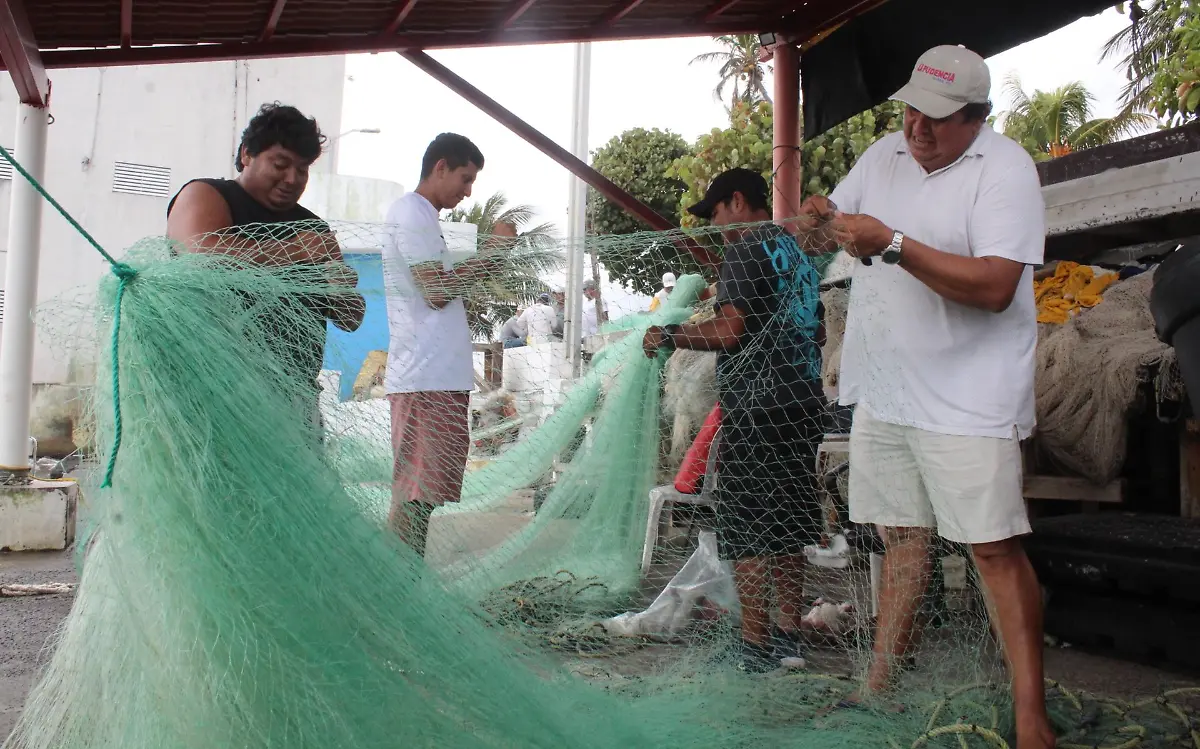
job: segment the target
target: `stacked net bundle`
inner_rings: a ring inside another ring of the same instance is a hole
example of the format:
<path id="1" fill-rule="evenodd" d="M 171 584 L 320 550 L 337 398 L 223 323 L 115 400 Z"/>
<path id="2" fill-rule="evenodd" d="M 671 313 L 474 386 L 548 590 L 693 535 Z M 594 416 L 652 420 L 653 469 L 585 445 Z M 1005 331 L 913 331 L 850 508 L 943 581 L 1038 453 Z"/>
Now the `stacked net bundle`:
<path id="1" fill-rule="evenodd" d="M 702 460 L 704 480 L 684 493 L 675 482 L 717 401 L 714 353 L 643 351 L 648 328 L 713 317 L 708 278 L 684 273 L 656 310 L 632 295 L 602 299 L 575 372 L 557 328 L 553 277 L 569 252 L 662 253 L 664 266 L 684 242 L 720 248 L 715 231 L 588 238 L 585 248 L 476 237 L 456 267 L 484 266 L 417 285 L 407 266 L 391 267 L 375 251 L 389 227 L 343 224 L 333 228 L 358 281 L 351 292 L 343 266 L 306 262 L 280 267 L 250 264 L 235 257 L 173 252 L 165 240 L 146 240 L 122 260 L 136 275 L 105 279 L 88 314 L 96 333 L 80 347 L 98 352 L 91 400 L 100 465 L 89 485 L 89 524 L 79 592 L 48 665 L 5 749 L 208 747 L 653 747 L 1001 747 L 1013 744 L 1006 670 L 968 550 L 932 539 L 911 565 L 917 626 L 885 695 L 851 704 L 870 658 L 881 575 L 878 534 L 847 520 L 844 443 L 824 436 L 842 430 L 830 404 L 787 404 L 768 422 L 779 448 L 747 455 L 727 452 L 742 424 L 725 414 L 710 454 L 741 459 L 751 484 L 811 486 L 802 494 L 774 497 L 821 530 L 817 536 L 778 539 L 791 557 L 767 582 L 770 615 L 777 622 L 787 608 L 804 641 L 803 657 L 763 673 L 748 671 L 738 653 L 744 615 L 725 550 L 731 486 L 719 460 Z M 460 462 L 418 456 L 402 466 L 393 447 L 403 399 L 390 398 L 385 353 L 415 331 L 386 324 L 388 304 L 420 305 L 437 296 L 458 300 L 477 333 L 472 393 L 465 402 L 470 449 Z M 1138 705 L 1098 701 L 1053 685 L 1047 690 L 1055 726 L 1074 746 L 1115 747 L 1135 736 L 1178 746 L 1188 694 Z M 422 519 L 395 480 L 415 472 L 440 487 L 462 480 L 454 498 Z M 531 333 L 507 348 L 494 329 L 549 292 L 548 334 Z M 313 314 L 351 308 L 356 293 L 365 309 L 361 326 L 347 332 Z M 732 371 L 747 373 L 762 341 L 748 343 Z M 428 525 L 417 547 L 400 539 L 420 521 Z M 751 507 L 762 507 L 753 485 L 741 488 Z M 111 488 L 96 487 L 111 464 Z"/>
<path id="2" fill-rule="evenodd" d="M 1141 386 L 1153 381 L 1154 407 L 1165 401 L 1180 401 L 1183 387 L 1172 348 L 1158 339 L 1148 305 L 1154 274 L 1144 273 L 1113 283 L 1111 273 L 1102 301 L 1059 324 L 1041 324 L 1037 366 L 1038 423 L 1041 449 L 1057 464 L 1100 485 L 1116 479 L 1125 461 L 1129 418 L 1139 407 Z"/>

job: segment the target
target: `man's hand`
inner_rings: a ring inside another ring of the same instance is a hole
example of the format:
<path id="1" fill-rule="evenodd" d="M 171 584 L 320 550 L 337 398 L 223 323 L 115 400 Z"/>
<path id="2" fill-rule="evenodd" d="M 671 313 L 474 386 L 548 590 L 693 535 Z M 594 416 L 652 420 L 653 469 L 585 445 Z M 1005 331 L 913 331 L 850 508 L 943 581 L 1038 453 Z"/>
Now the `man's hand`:
<path id="1" fill-rule="evenodd" d="M 331 285 L 352 288 L 356 287 L 358 280 L 358 275 L 356 271 L 344 262 L 337 261 L 326 264 L 326 277 Z"/>
<path id="2" fill-rule="evenodd" d="M 651 359 L 655 358 L 666 342 L 667 336 L 665 329 L 661 326 L 651 326 L 647 330 L 643 338 L 643 349 L 646 356 Z"/>
<path id="3" fill-rule="evenodd" d="M 803 202 L 799 211 L 801 215 L 816 219 L 820 222 L 828 221 L 833 218 L 837 213 L 837 207 L 826 197 L 818 195 L 811 195 Z"/>
<path id="4" fill-rule="evenodd" d="M 863 214 L 842 214 L 832 224 L 834 236 L 839 244 L 853 257 L 862 258 L 878 255 L 891 243 L 894 231 L 874 217 Z"/>
<path id="5" fill-rule="evenodd" d="M 812 195 L 801 205 L 799 218 L 790 222 L 794 227 L 800 246 L 809 255 L 823 255 L 834 251 L 838 248 L 830 229 L 831 222 L 841 215 L 834 203 L 824 196 Z"/>
<path id="6" fill-rule="evenodd" d="M 518 238 L 518 233 L 516 227 L 510 223 L 502 222 L 495 224 L 492 228 L 492 234 L 484 240 L 483 247 L 486 250 L 510 252 L 517 242 Z"/>
<path id="7" fill-rule="evenodd" d="M 336 239 L 332 233 L 305 230 L 297 232 L 289 244 L 291 248 L 289 259 L 293 262 L 326 262 L 333 261 L 340 262 L 343 258 L 341 249 Z"/>

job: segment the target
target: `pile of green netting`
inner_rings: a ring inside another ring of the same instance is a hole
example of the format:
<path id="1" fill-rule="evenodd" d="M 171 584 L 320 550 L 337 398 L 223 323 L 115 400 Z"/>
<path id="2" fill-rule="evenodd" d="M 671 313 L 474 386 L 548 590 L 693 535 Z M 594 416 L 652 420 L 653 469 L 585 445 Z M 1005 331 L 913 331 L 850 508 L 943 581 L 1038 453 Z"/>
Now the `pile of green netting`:
<path id="1" fill-rule="evenodd" d="M 88 490 L 89 531 L 77 599 L 6 749 L 391 749 L 395 747 L 879 747 L 1004 747 L 1013 729 L 1004 672 L 982 615 L 963 616 L 925 638 L 919 665 L 880 708 L 833 709 L 854 690 L 867 645 L 863 626 L 828 642 L 807 669 L 754 676 L 735 668 L 736 623 L 729 616 L 703 617 L 669 637 L 617 638 L 598 625 L 605 617 L 644 606 L 657 590 L 641 578 L 649 491 L 663 475 L 661 392 L 666 355 L 650 360 L 640 348 L 644 328 L 691 317 L 704 280 L 683 276 L 667 304 L 654 312 L 612 310 L 613 342 L 596 354 L 580 378 L 567 382 L 546 418 L 467 473 L 462 503 L 434 514 L 428 564 L 384 529 L 391 474 L 386 401 L 359 401 L 355 428 L 323 430 L 303 409 L 312 385 L 282 365 L 269 340 L 293 312 L 290 295 L 331 291 L 320 275 L 251 267 L 198 255 L 171 257 L 163 241 L 146 241 L 123 258 L 136 276 L 106 279 L 97 293 L 96 338 L 102 342 L 92 406 L 106 460 L 120 437 L 111 488 Z M 1049 692 L 1055 722 L 1070 746 L 1085 747 L 1188 746 L 1187 693 L 1136 706 L 1091 700 L 1054 686 Z M 678 235 L 588 239 L 633 253 L 674 245 Z M 321 405 L 327 415 L 349 406 L 326 394 Z"/>

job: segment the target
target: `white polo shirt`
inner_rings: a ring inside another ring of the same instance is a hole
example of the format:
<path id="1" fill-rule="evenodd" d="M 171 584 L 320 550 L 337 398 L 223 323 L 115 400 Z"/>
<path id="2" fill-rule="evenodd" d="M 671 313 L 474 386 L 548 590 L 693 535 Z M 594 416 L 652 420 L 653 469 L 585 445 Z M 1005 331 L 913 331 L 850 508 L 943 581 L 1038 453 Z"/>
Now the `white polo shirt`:
<path id="1" fill-rule="evenodd" d="M 382 259 L 390 338 L 385 384 L 387 394 L 434 391 L 471 391 L 474 387 L 472 343 L 463 300 L 457 297 L 440 309 L 433 309 L 427 304 L 416 285 L 410 266 L 432 261 L 445 263 L 447 252 L 435 206 L 417 192 L 410 192 L 398 199 L 389 209 Z"/>
<path id="2" fill-rule="evenodd" d="M 1031 267 L 1043 263 L 1045 208 L 1033 159 L 1017 144 L 986 126 L 958 162 L 929 174 L 911 156 L 902 132 L 888 135 L 869 148 L 830 197 L 842 212 L 867 214 L 911 238 L 943 252 L 972 257 L 997 256 L 1027 265 L 1012 303 L 1004 312 L 995 313 L 946 300 L 900 267 L 874 260 L 871 266 L 855 263 L 841 359 L 839 397 L 843 405 L 861 404 L 878 420 L 945 434 L 996 437 L 1029 436 L 1034 426 L 1034 358 L 1037 330 Z"/>

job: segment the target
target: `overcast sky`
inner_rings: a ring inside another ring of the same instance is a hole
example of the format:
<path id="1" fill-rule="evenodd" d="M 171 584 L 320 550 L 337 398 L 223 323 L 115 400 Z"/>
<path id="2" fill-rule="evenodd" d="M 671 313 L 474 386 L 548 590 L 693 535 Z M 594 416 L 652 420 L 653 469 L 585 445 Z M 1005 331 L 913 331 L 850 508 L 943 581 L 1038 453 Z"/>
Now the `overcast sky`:
<path id="1" fill-rule="evenodd" d="M 340 173 L 395 181 L 412 190 L 419 175 L 420 158 L 428 142 L 438 133 L 452 130 L 468 136 L 482 148 L 487 164 L 478 181 L 473 200 L 503 190 L 511 202 L 533 205 L 540 219 L 565 225 L 568 177 L 567 171 L 395 53 L 348 56 L 343 129 L 380 128 L 381 134 L 349 134 L 341 143 Z M 689 65 L 694 56 L 719 48 L 711 38 L 596 43 L 592 49 L 589 145 L 592 150 L 630 127 L 659 128 L 674 131 L 690 141 L 702 133 L 728 124 L 724 106 L 713 98 L 717 65 Z M 435 58 L 563 146 L 570 146 L 573 46 L 555 45 L 432 52 Z M 1003 79 L 1010 71 L 1019 74 L 1026 89 L 1051 89 L 1073 80 L 1082 81 L 1097 98 L 1097 115 L 1115 113 L 1117 96 L 1124 80 L 1113 64 L 1099 62 L 1101 44 L 1129 21 L 1112 9 L 989 59 L 997 109 L 1008 106 L 1001 92 Z"/>

